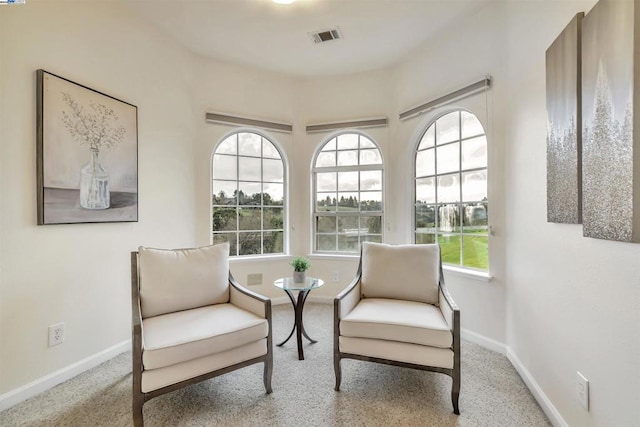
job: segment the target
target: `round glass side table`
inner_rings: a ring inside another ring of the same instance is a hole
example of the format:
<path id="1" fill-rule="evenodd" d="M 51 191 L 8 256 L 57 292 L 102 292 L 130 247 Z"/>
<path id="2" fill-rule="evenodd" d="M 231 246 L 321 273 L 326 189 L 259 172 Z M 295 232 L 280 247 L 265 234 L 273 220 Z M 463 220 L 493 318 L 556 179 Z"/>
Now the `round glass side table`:
<path id="1" fill-rule="evenodd" d="M 295 315 L 293 327 L 288 337 L 276 346 L 283 346 L 293 335 L 294 331 L 297 332 L 296 336 L 297 340 L 298 354 L 299 360 L 304 360 L 304 355 L 302 345 L 302 335 L 312 343 L 318 342 L 309 337 L 304 328 L 303 321 L 303 310 L 306 299 L 310 291 L 323 286 L 324 281 L 320 279 L 311 277 L 307 277 L 305 282 L 301 283 L 295 283 L 292 277 L 288 277 L 277 279 L 274 283 L 275 286 L 285 291 L 293 306 Z M 297 299 L 293 296 L 293 291 L 298 291 Z"/>

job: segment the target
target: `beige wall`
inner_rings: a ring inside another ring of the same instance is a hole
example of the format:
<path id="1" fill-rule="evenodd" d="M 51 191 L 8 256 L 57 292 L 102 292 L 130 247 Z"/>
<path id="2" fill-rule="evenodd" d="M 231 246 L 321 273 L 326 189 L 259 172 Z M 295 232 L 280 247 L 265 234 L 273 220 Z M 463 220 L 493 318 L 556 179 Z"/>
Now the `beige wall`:
<path id="1" fill-rule="evenodd" d="M 393 244 L 411 241 L 412 153 L 421 130 L 438 111 L 400 123 L 399 112 L 490 75 L 494 84 L 487 96 L 474 96 L 454 104 L 479 113 L 490 139 L 491 222 L 496 234 L 490 239 L 491 281 L 479 281 L 447 272 L 445 277 L 462 311 L 463 328 L 505 348 L 528 382 L 548 399 L 552 418 L 573 425 L 634 425 L 640 423 L 636 402 L 640 401 L 640 246 L 582 238 L 580 226 L 546 224 L 544 51 L 575 13 L 590 8 L 594 2 L 499 2 L 445 31 L 402 63 L 385 70 L 316 79 L 297 79 L 261 70 L 224 64 L 192 55 L 116 2 L 51 2 L 32 0 L 25 6 L 0 9 L 0 395 L 129 339 L 129 252 L 139 245 L 168 247 L 209 244 L 210 155 L 214 145 L 233 129 L 204 122 L 205 111 L 217 111 L 295 124 L 293 134 L 267 132 L 288 158 L 290 246 L 291 255 L 310 254 L 311 162 L 316 149 L 330 134 L 305 134 L 305 124 L 384 116 L 390 119 L 390 127 L 364 130 L 380 145 L 385 159 L 385 240 Z M 138 105 L 140 222 L 127 224 L 35 226 L 35 70 L 40 67 Z M 312 294 L 330 299 L 350 280 L 357 266 L 357 260 L 314 257 L 311 273 L 326 279 L 328 285 Z M 276 278 L 289 273 L 288 257 L 265 261 L 232 261 L 232 272 L 243 283 L 248 273 L 263 273 L 263 285 L 252 288 L 275 298 L 284 296 L 270 284 Z M 592 405 L 588 414 L 574 401 L 575 370 L 579 370 L 591 381 Z M 66 343 L 50 349 L 46 345 L 47 325 L 66 322 Z M 332 282 L 333 271 L 339 272 L 340 281 Z"/>

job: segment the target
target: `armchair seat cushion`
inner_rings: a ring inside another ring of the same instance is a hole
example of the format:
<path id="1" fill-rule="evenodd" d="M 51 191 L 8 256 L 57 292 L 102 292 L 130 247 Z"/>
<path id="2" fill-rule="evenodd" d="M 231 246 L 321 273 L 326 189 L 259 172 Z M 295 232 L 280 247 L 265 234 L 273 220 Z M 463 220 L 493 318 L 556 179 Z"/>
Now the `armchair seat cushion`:
<path id="1" fill-rule="evenodd" d="M 143 364 L 145 370 L 160 368 L 218 353 L 244 345 L 267 337 L 269 329 L 267 320 L 231 304 L 227 303 L 207 306 L 189 310 L 180 311 L 143 319 L 142 323 L 143 337 Z"/>
<path id="2" fill-rule="evenodd" d="M 433 305 L 420 302 L 377 298 L 362 299 L 340 322 L 340 336 L 394 341 L 443 348 L 451 348 L 453 340 L 452 333 L 439 308 Z"/>

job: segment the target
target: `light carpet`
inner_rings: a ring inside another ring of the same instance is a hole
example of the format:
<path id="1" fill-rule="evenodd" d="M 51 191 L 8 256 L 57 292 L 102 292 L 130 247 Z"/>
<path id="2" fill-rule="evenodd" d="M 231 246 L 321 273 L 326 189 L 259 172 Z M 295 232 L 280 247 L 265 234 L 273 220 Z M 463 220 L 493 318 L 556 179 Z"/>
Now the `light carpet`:
<path id="1" fill-rule="evenodd" d="M 446 375 L 352 360 L 342 360 L 342 390 L 335 393 L 332 354 L 333 305 L 307 304 L 304 311 L 305 329 L 319 343 L 311 344 L 304 339 L 305 360 L 298 361 L 295 336 L 282 347 L 275 346 L 287 336 L 294 321 L 291 304 L 274 307 L 274 351 L 273 394 L 265 394 L 262 378 L 263 364 L 254 365 L 151 400 L 144 405 L 145 426 L 433 426 L 550 426 L 548 420 L 515 370 L 504 356 L 463 340 L 462 345 L 462 380 L 460 400 L 461 416 L 453 414 L 450 396 L 451 379 Z M 56 387 L 0 413 L 0 426 L 132 426 L 131 407 L 131 353 L 124 353 Z"/>

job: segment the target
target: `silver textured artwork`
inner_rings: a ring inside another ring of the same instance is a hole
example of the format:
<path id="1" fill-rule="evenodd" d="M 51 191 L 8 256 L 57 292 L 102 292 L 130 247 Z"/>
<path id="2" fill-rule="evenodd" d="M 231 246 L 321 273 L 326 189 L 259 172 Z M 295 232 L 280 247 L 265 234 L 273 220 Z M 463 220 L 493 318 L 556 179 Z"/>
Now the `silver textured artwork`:
<path id="1" fill-rule="evenodd" d="M 557 223 L 581 223 L 582 184 L 581 169 L 582 130 L 581 101 L 581 74 L 580 57 L 582 20 L 585 13 L 578 13 L 546 51 L 547 148 L 547 221 Z"/>
<path id="2" fill-rule="evenodd" d="M 637 87 L 640 82 L 640 76 L 634 73 L 634 55 L 638 57 L 638 46 L 634 47 L 634 35 L 638 30 L 634 8 L 640 6 L 640 1 L 600 0 L 583 20 L 583 182 L 583 214 L 584 236 L 626 242 L 640 242 L 640 190 L 637 176 L 640 172 L 638 129 L 633 130 L 633 97 L 634 79 Z"/>

